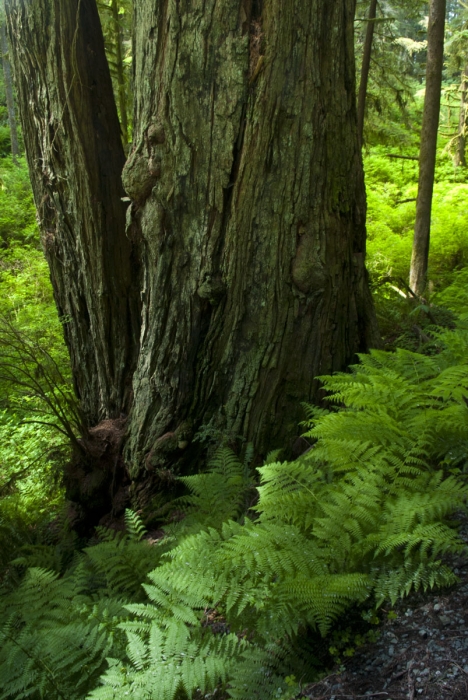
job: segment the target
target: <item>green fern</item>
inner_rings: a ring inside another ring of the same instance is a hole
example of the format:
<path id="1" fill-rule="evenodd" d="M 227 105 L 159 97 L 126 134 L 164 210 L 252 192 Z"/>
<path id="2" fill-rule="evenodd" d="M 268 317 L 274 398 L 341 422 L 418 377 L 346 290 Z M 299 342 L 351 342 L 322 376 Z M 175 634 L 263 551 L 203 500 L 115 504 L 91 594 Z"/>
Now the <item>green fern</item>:
<path id="1" fill-rule="evenodd" d="M 250 467 L 253 454 L 252 447 L 248 445 L 243 463 L 229 448 L 223 447 L 218 448 L 209 463 L 207 471 L 199 474 L 178 478 L 189 490 L 191 494 L 178 499 L 173 504 L 185 511 L 185 518 L 182 525 L 178 530 L 178 534 L 197 530 L 203 527 L 220 527 L 222 523 L 230 519 L 242 519 L 249 506 L 248 494 L 254 492 L 254 482 Z M 175 534 L 175 528 L 170 531 Z"/>
<path id="2" fill-rule="evenodd" d="M 152 621 L 146 625 L 137 624 L 133 633 L 126 624 L 128 638 L 127 653 L 130 663 L 125 665 L 117 659 L 110 660 L 108 671 L 101 680 L 103 685 L 90 693 L 89 698 L 95 700 L 119 700 L 126 694 L 137 700 L 148 700 L 154 698 L 161 700 L 173 700 L 182 693 L 186 697 L 192 697 L 197 693 L 204 695 L 221 684 L 225 684 L 242 649 L 245 645 L 233 634 L 218 637 L 209 630 L 201 628 L 190 629 L 185 625 L 172 620 L 165 628 Z"/>
<path id="3" fill-rule="evenodd" d="M 103 610 L 93 607 L 92 614 L 87 613 L 81 600 L 79 605 L 73 605 L 74 596 L 73 583 L 68 579 L 58 579 L 57 573 L 31 568 L 18 591 L 8 599 L 9 618 L 0 633 L 0 698 L 22 698 L 34 696 L 38 691 L 45 697 L 74 699 L 82 698 L 88 687 L 98 678 L 112 647 L 110 629 L 116 625 L 107 620 Z"/>
<path id="4" fill-rule="evenodd" d="M 20 586 L 13 594 L 0 598 L 0 618 L 6 621 L 0 632 L 0 696 L 1 700 L 31 697 L 64 698 L 68 700 L 82 700 L 97 683 L 106 666 L 106 659 L 114 655 L 125 656 L 125 635 L 118 625 L 130 616 L 123 603 L 145 599 L 141 584 L 147 573 L 157 565 L 165 546 L 155 546 L 142 539 L 145 531 L 140 518 L 128 510 L 125 517 L 127 533 L 100 530 L 101 542 L 76 556 L 71 566 L 62 578 L 57 571 L 30 567 Z M 24 565 L 40 559 L 53 563 L 55 548 L 43 546 L 28 549 L 18 563 Z"/>
<path id="5" fill-rule="evenodd" d="M 413 591 L 453 583 L 457 578 L 443 562 L 444 554 L 459 552 L 465 547 L 447 517 L 466 503 L 468 487 L 456 477 L 440 469 L 449 449 L 467 447 L 465 389 L 468 385 L 468 365 L 461 364 L 460 335 L 445 335 L 446 350 L 436 357 L 426 357 L 405 351 L 390 354 L 376 351 L 364 357 L 351 373 L 322 378 L 333 402 L 345 404 L 347 410 L 310 412 L 311 426 L 307 436 L 314 446 L 305 456 L 291 463 L 270 462 L 259 470 L 261 480 L 256 522 L 226 522 L 224 506 L 215 527 L 191 532 L 170 552 L 168 560 L 150 574 L 150 583 L 145 586 L 150 602 L 143 606 L 130 606 L 129 613 L 162 626 L 172 619 L 194 634 L 204 608 L 217 608 L 232 631 L 250 630 L 249 663 L 239 657 L 231 673 L 228 691 L 234 698 L 272 698 L 269 677 L 284 690 L 274 665 L 253 661 L 264 658 L 271 639 L 292 640 L 305 626 L 325 634 L 349 606 L 372 598 L 378 605 L 388 598 L 392 601 Z M 209 508 L 215 508 L 221 486 L 202 475 L 188 479 L 193 496 L 192 506 L 199 505 L 201 522 L 207 525 Z M 131 633 L 145 637 L 140 622 Z M 236 458 L 224 456 L 224 463 L 235 466 Z M 455 365 L 452 340 L 458 353 Z M 128 634 L 133 623 L 123 623 Z"/>
<path id="6" fill-rule="evenodd" d="M 133 542 L 140 542 L 143 538 L 147 531 L 145 526 L 139 515 L 130 509 L 126 509 L 125 514 L 125 519 L 126 533 L 128 541 Z"/>
<path id="7" fill-rule="evenodd" d="M 307 437 L 312 447 L 302 458 L 286 464 L 273 454 L 259 470 L 258 503 L 252 508 L 253 481 L 248 465 L 225 448 L 218 451 L 206 472 L 182 479 L 190 494 L 176 503 L 185 510 L 186 520 L 155 547 L 143 539 L 144 527 L 136 514 L 127 513 L 127 533 L 100 532 L 101 542 L 78 555 L 64 576 L 31 568 L 17 592 L 1 601 L 3 628 L 0 647 L 0 700 L 27 697 L 115 699 L 125 697 L 165 700 L 197 697 L 220 688 L 235 700 L 268 700 L 293 697 L 298 690 L 291 678 L 313 679 L 315 665 L 295 652 L 303 634 L 327 635 L 349 606 L 393 601 L 414 591 L 455 583 L 456 578 L 444 558 L 465 548 L 449 516 L 466 506 L 468 487 L 460 476 L 468 457 L 468 330 L 439 334 L 440 354 L 430 358 L 403 350 L 392 354 L 374 351 L 349 372 L 322 378 L 335 410 L 310 410 Z M 210 611 L 223 622 L 218 630 L 210 622 Z"/>

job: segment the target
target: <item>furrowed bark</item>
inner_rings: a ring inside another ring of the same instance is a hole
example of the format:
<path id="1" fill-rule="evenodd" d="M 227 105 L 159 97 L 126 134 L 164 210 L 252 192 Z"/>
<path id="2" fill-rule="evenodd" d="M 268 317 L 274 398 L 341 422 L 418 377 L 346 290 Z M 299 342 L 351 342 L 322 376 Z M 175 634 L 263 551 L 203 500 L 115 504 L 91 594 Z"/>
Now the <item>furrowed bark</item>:
<path id="1" fill-rule="evenodd" d="M 75 387 L 89 425 L 94 425 L 101 419 L 118 417 L 130 408 L 131 377 L 137 353 L 139 329 L 139 306 L 132 246 L 125 232 L 125 205 L 122 201 L 121 171 L 125 160 L 111 82 L 95 0 L 5 0 L 7 20 L 25 143 L 44 249 L 49 265 L 56 303 L 63 321 L 65 338 L 70 351 Z"/>
<path id="2" fill-rule="evenodd" d="M 289 447 L 300 429 L 301 402 L 314 400 L 318 393 L 317 375 L 341 369 L 360 352 L 379 342 L 365 267 L 365 195 L 356 121 L 353 33 L 354 0 L 300 0 L 163 0 L 142 0 L 135 4 L 135 127 L 133 148 L 124 170 L 123 182 L 132 201 L 132 224 L 141 231 L 144 274 L 141 350 L 134 380 L 134 399 L 126 454 L 134 477 L 144 468 L 157 471 L 181 459 L 191 462 L 190 442 L 196 430 L 252 441 L 259 454 L 275 447 Z"/>

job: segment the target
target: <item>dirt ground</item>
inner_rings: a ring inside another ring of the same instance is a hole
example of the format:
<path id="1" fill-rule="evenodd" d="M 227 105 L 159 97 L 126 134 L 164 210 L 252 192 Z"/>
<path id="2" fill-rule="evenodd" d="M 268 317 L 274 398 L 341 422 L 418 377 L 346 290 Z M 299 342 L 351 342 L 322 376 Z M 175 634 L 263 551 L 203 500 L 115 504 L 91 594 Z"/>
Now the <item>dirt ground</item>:
<path id="1" fill-rule="evenodd" d="M 362 647 L 334 673 L 304 689 L 302 697 L 317 700 L 354 700 L 360 698 L 375 698 L 379 700 L 468 700 L 468 555 L 451 562 L 461 582 L 451 590 L 412 596 L 396 606 L 397 619 L 383 623 L 380 636 L 376 643 Z M 468 522 L 465 515 L 461 533 L 468 544 Z"/>

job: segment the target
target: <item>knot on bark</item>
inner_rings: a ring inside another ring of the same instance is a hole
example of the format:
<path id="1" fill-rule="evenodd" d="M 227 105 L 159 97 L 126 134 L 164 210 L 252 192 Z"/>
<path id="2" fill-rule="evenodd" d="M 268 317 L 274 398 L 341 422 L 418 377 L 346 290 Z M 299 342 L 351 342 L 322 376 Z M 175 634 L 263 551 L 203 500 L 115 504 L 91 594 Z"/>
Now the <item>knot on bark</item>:
<path id="1" fill-rule="evenodd" d="M 150 452 L 146 455 L 145 462 L 146 470 L 151 471 L 163 468 L 169 464 L 174 453 L 179 453 L 187 448 L 190 442 L 192 435 L 192 425 L 188 420 L 179 425 L 175 431 L 165 433 L 156 440 Z"/>
<path id="2" fill-rule="evenodd" d="M 208 299 L 213 306 L 217 305 L 226 292 L 226 285 L 220 276 L 212 277 L 211 275 L 207 275 L 203 283 L 198 287 L 197 292 L 198 296 L 203 299 Z"/>
<path id="3" fill-rule="evenodd" d="M 122 176 L 122 182 L 125 190 L 130 198 L 141 205 L 148 197 L 161 174 L 161 164 L 155 156 L 147 157 L 136 151 L 130 155 L 123 169 Z"/>
<path id="4" fill-rule="evenodd" d="M 305 294 L 325 288 L 325 274 L 322 262 L 320 261 L 316 238 L 312 233 L 308 232 L 303 224 L 298 225 L 298 236 L 299 238 L 295 256 L 292 262 L 291 276 L 296 287 Z"/>
<path id="5" fill-rule="evenodd" d="M 155 145 L 162 145 L 165 141 L 165 132 L 162 124 L 158 123 L 152 123 L 148 128 L 147 133 L 147 137 L 150 144 Z"/>

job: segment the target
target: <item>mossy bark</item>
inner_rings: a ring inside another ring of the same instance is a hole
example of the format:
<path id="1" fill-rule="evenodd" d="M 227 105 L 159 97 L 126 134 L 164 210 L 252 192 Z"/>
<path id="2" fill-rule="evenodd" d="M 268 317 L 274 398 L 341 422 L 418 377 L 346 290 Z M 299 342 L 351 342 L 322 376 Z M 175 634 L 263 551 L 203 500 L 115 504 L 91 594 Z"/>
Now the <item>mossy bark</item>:
<path id="1" fill-rule="evenodd" d="M 360 352 L 379 341 L 365 269 L 365 196 L 356 122 L 353 28 L 354 0 L 270 0 L 267 4 L 256 0 L 142 0 L 135 4 L 135 127 L 133 147 L 122 176 L 131 203 L 131 223 L 141 234 L 144 275 L 141 349 L 134 379 L 134 399 L 126 453 L 133 474 L 163 467 L 180 458 L 200 425 L 253 442 L 259 454 L 275 447 L 288 447 L 300 432 L 301 402 L 315 400 L 318 390 L 317 375 L 342 369 Z"/>
<path id="2" fill-rule="evenodd" d="M 103 418 L 117 418 L 129 409 L 132 377 L 138 346 L 140 312 L 136 265 L 131 242 L 125 233 L 125 207 L 121 173 L 125 160 L 109 70 L 105 57 L 102 33 L 95 0 L 5 0 L 7 20 L 25 144 L 44 249 L 48 261 L 56 301 L 70 353 L 76 390 L 89 424 L 94 425 Z"/>

